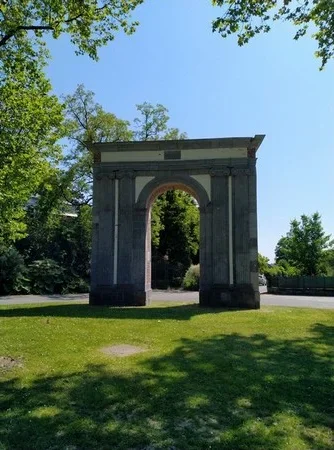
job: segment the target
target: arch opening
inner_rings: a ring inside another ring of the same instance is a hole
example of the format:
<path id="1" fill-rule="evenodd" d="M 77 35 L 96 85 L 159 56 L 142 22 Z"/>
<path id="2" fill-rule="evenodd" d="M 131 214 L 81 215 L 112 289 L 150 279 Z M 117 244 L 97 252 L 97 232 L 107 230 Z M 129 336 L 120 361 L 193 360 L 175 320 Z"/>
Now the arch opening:
<path id="1" fill-rule="evenodd" d="M 151 252 L 151 289 L 178 289 L 182 287 L 185 274 L 190 267 L 199 264 L 200 233 L 200 215 L 198 201 L 194 197 L 191 190 L 183 188 L 183 185 L 166 185 L 157 190 L 149 203 L 147 223 L 148 233 L 147 250 Z M 199 290 L 199 277 L 197 277 L 189 288 Z M 199 272 L 198 266 L 195 273 Z"/>
<path id="2" fill-rule="evenodd" d="M 188 288 L 192 290 L 199 290 L 200 227 L 200 210 L 199 206 L 200 198 L 195 189 L 184 183 L 176 182 L 164 182 L 154 188 L 147 198 L 146 207 L 146 248 L 145 257 L 146 279 L 146 289 L 180 289 L 183 285 L 183 280 L 188 269 L 193 266 L 190 270 L 195 273 L 195 278 Z"/>

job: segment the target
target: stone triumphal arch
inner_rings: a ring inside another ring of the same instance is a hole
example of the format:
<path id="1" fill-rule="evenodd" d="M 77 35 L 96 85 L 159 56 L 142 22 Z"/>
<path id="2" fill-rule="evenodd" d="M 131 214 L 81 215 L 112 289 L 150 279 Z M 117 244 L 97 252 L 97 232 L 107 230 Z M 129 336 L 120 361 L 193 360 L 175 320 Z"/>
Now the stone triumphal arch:
<path id="1" fill-rule="evenodd" d="M 260 303 L 259 296 L 257 260 L 257 205 L 256 182 L 256 153 L 263 140 L 263 134 L 250 138 L 198 139 L 194 140 L 108 143 L 94 144 L 93 229 L 90 305 L 144 305 L 149 303 L 151 288 L 151 229 L 150 214 L 151 206 L 156 197 L 167 189 L 182 189 L 191 194 L 198 201 L 200 212 L 200 304 L 207 306 L 226 306 L 250 308 L 258 308 Z"/>

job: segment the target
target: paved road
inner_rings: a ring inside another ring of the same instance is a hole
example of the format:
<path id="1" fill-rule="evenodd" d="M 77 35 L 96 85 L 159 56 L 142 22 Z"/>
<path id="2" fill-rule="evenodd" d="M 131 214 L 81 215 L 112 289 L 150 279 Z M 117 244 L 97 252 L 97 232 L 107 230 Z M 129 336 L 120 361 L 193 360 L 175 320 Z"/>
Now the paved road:
<path id="1" fill-rule="evenodd" d="M 261 298 L 261 305 L 271 305 L 293 307 L 319 308 L 322 309 L 334 309 L 334 297 L 322 297 L 300 296 L 294 296 L 272 295 L 266 293 L 266 288 L 260 286 Z M 198 302 L 198 292 L 176 292 L 166 293 L 166 291 L 154 291 L 152 298 L 153 300 L 164 301 L 173 301 Z"/>
<path id="2" fill-rule="evenodd" d="M 61 302 L 73 302 L 77 303 L 88 302 L 89 294 L 70 294 L 68 295 L 24 295 L 0 296 L 0 305 L 22 304 L 44 303 L 48 302 L 52 303 Z"/>
<path id="3" fill-rule="evenodd" d="M 266 294 L 266 287 L 260 287 L 262 305 L 270 305 L 294 307 L 320 308 L 323 309 L 334 309 L 334 297 L 322 297 L 300 296 L 287 296 Z M 36 295 L 0 297 L 0 305 L 23 304 L 40 303 L 51 302 L 49 303 L 61 302 L 88 303 L 88 294 L 71 294 L 61 296 L 57 295 L 53 296 L 40 296 Z M 198 292 L 166 291 L 154 291 L 152 297 L 152 301 L 169 301 L 192 302 L 198 302 Z"/>

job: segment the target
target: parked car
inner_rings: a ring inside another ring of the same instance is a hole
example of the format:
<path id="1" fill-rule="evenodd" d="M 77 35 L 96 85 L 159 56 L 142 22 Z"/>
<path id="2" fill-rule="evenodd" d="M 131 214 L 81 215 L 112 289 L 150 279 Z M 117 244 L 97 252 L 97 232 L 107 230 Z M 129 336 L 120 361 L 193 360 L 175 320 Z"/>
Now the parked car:
<path id="1" fill-rule="evenodd" d="M 264 275 L 263 274 L 259 274 L 259 285 L 261 286 L 265 286 L 267 285 L 267 281 Z"/>

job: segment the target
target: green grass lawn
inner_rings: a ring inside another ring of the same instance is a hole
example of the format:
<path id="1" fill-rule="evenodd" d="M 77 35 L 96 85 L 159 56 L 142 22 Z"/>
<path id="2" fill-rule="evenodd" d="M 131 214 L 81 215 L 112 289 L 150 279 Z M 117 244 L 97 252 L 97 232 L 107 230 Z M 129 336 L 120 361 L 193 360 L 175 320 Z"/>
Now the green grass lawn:
<path id="1" fill-rule="evenodd" d="M 194 305 L 159 304 L 144 308 L 103 308 L 83 305 L 0 306 L 0 355 L 19 359 L 24 366 L 0 371 L 0 449 L 69 450 L 116 449 L 147 450 L 165 449 L 296 450 L 333 449 L 333 369 L 334 311 L 325 310 L 267 307 L 254 311 L 225 311 L 204 309 Z M 145 352 L 122 358 L 103 354 L 100 348 L 117 344 L 131 344 L 146 348 Z"/>

